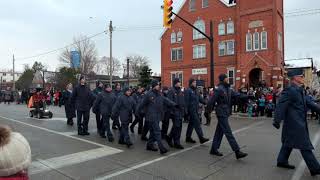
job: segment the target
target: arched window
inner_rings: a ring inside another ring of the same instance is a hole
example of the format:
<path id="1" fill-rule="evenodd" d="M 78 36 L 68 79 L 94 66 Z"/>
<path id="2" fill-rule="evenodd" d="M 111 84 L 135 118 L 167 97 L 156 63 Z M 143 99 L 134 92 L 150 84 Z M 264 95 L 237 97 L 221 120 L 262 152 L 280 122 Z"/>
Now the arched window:
<path id="1" fill-rule="evenodd" d="M 252 51 L 252 35 L 249 31 L 246 35 L 246 51 Z"/>
<path id="2" fill-rule="evenodd" d="M 261 32 L 261 49 L 267 49 L 267 33 L 268 32 L 265 31 Z"/>
<path id="3" fill-rule="evenodd" d="M 232 21 L 228 21 L 227 24 L 227 34 L 234 34 L 234 22 Z"/>
<path id="4" fill-rule="evenodd" d="M 225 23 L 221 22 L 218 26 L 218 35 L 225 35 Z"/>
<path id="5" fill-rule="evenodd" d="M 181 42 L 182 40 L 183 34 L 180 30 L 177 34 L 177 42 Z"/>
<path id="6" fill-rule="evenodd" d="M 254 41 L 253 48 L 255 50 L 259 50 L 260 48 L 260 44 L 259 33 L 257 32 L 255 32 L 253 36 L 253 43 Z"/>
<path id="7" fill-rule="evenodd" d="M 172 32 L 171 35 L 171 43 L 176 43 L 177 41 L 176 33 L 174 32 Z"/>
<path id="8" fill-rule="evenodd" d="M 197 20 L 194 24 L 194 26 L 198 28 L 200 30 L 205 33 L 205 22 L 202 20 Z M 200 33 L 194 29 L 193 30 L 193 40 L 200 39 L 204 38 L 204 36 Z"/>
<path id="9" fill-rule="evenodd" d="M 196 10 L 195 6 L 196 4 L 195 0 L 190 0 L 189 3 L 189 11 L 195 11 Z"/>

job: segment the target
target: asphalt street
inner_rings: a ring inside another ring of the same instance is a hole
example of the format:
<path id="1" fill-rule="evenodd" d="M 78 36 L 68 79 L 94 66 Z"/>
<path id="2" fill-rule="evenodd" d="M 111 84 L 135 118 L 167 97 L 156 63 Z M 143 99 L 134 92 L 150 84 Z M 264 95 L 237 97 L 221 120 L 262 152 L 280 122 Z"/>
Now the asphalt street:
<path id="1" fill-rule="evenodd" d="M 148 180 L 233 180 L 297 180 L 320 179 L 320 177 L 311 177 L 302 159 L 300 152 L 295 149 L 290 158 L 290 163 L 296 165 L 295 171 L 276 168 L 276 158 L 281 145 L 280 141 L 281 131 L 272 128 L 272 118 L 248 118 L 241 115 L 234 115 L 229 119 L 236 138 L 243 150 L 250 155 L 242 160 L 237 160 L 225 137 L 220 150 L 224 154 L 223 158 L 209 155 L 211 141 L 203 145 L 198 144 L 185 144 L 185 132 L 187 124 L 183 124 L 182 144 L 186 146 L 184 150 L 171 149 L 167 155 L 161 155 L 157 152 L 149 152 L 145 150 L 145 142 L 141 141 L 139 135 L 130 133 L 134 146 L 129 149 L 124 146 L 117 144 L 118 132 L 114 131 L 116 141 L 112 143 L 100 138 L 96 132 L 95 116 L 91 113 L 89 130 L 90 136 L 83 137 L 77 136 L 76 125 L 72 127 L 67 126 L 63 107 L 49 107 L 54 114 L 52 119 L 40 119 L 29 118 L 26 105 L 8 105 L 0 104 L 0 123 L 8 125 L 25 136 L 31 145 L 33 165 L 29 168 L 30 179 L 35 180 L 66 180 L 75 179 L 87 180 L 91 179 Z M 309 121 L 310 136 L 315 148 L 315 156 L 319 158 L 320 125 L 315 121 Z M 204 133 L 208 137 L 212 138 L 217 121 L 213 114 L 212 126 L 203 126 Z M 193 138 L 198 140 L 194 131 Z"/>

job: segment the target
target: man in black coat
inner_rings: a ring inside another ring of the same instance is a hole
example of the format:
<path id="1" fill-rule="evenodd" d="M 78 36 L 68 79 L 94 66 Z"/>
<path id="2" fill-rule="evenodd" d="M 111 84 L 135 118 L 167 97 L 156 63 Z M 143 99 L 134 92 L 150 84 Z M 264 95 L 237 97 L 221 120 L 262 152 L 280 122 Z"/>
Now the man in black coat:
<path id="1" fill-rule="evenodd" d="M 167 113 L 170 113 L 172 118 L 173 122 L 172 128 L 170 133 L 166 140 L 168 141 L 169 146 L 173 147 L 177 149 L 183 149 L 185 148 L 181 145 L 180 140 L 182 129 L 182 120 L 184 116 L 185 106 L 184 94 L 181 90 L 181 83 L 180 81 L 177 77 L 173 82 L 174 86 L 170 89 L 168 93 L 168 97 L 171 101 L 175 102 L 178 106 L 179 107 L 170 108 L 171 110 Z M 173 144 L 172 142 L 173 139 Z"/>
<path id="2" fill-rule="evenodd" d="M 208 104 L 211 108 L 209 109 L 213 110 L 215 106 L 216 117 L 217 115 L 218 122 L 215 133 L 213 138 L 212 147 L 210 153 L 210 154 L 218 156 L 223 156 L 223 154 L 218 151 L 220 147 L 223 136 L 224 135 L 225 135 L 232 149 L 235 153 L 237 159 L 243 158 L 249 155 L 240 151 L 240 148 L 236 140 L 233 135 L 232 131 L 229 124 L 228 117 L 230 116 L 232 109 L 231 102 L 232 104 L 232 98 L 236 98 L 237 96 L 234 91 L 231 90 L 229 85 L 227 76 L 224 74 L 220 74 L 219 79 L 220 83 L 215 91 L 214 96 L 210 99 Z"/>
<path id="3" fill-rule="evenodd" d="M 71 102 L 72 94 L 73 87 L 71 83 L 69 84 L 68 84 L 66 89 L 63 93 L 63 97 L 62 98 L 64 103 L 66 116 L 67 118 L 67 125 L 73 126 L 74 122 L 73 123 L 73 118 L 76 117 L 74 104 Z"/>
<path id="4" fill-rule="evenodd" d="M 168 152 L 168 149 L 165 148 L 161 140 L 161 132 L 159 124 L 162 119 L 163 119 L 164 107 L 166 106 L 170 107 L 174 107 L 178 105 L 176 104 L 167 98 L 161 95 L 160 88 L 160 83 L 156 80 L 152 80 L 151 84 L 152 88 L 152 90 L 147 93 L 140 104 L 139 104 L 137 108 L 137 112 L 141 112 L 141 110 L 145 110 L 146 121 L 149 127 L 150 133 L 149 140 L 148 140 L 146 149 L 150 151 L 157 151 L 159 150 L 153 146 L 156 141 L 160 150 L 160 154 L 164 154 Z"/>
<path id="5" fill-rule="evenodd" d="M 94 100 L 94 96 L 90 90 L 86 85 L 84 76 L 80 76 L 80 84 L 73 90 L 71 102 L 75 105 L 75 109 L 77 110 L 77 119 L 78 131 L 78 135 L 82 135 L 82 136 L 91 134 L 88 131 L 88 126 L 90 115 L 90 111 L 91 107 L 93 104 Z"/>
<path id="6" fill-rule="evenodd" d="M 98 130 L 99 135 L 103 138 L 106 138 L 105 132 L 107 132 L 108 141 L 111 142 L 115 141 L 114 140 L 114 138 L 110 128 L 110 120 L 112 112 L 113 105 L 115 104 L 116 100 L 116 96 L 112 93 L 112 89 L 110 85 L 108 84 L 107 83 L 104 87 L 104 90 L 98 95 L 93 107 L 93 111 L 96 112 L 98 108 L 99 109 L 102 116 L 101 128 L 99 132 Z"/>
<path id="7" fill-rule="evenodd" d="M 112 117 L 120 117 L 121 127 L 120 131 L 119 144 L 123 144 L 127 145 L 128 148 L 133 145 L 130 139 L 129 132 L 129 123 L 131 123 L 133 118 L 133 114 L 135 111 L 135 102 L 131 95 L 132 91 L 130 88 L 125 88 L 123 92 L 123 95 L 120 95 L 112 109 Z"/>
<path id="8" fill-rule="evenodd" d="M 115 89 L 114 92 L 113 92 L 116 97 L 119 98 L 122 93 L 121 94 L 122 89 L 121 91 L 121 87 L 120 83 L 118 83 L 115 85 Z M 119 117 L 114 117 L 113 120 L 112 129 L 116 130 L 120 128 L 120 126 Z"/>
<path id="9" fill-rule="evenodd" d="M 206 104 L 204 100 L 199 94 L 196 87 L 196 80 L 192 78 L 189 81 L 189 88 L 186 90 L 184 95 L 185 99 L 185 106 L 187 110 L 187 114 L 189 115 L 189 122 L 186 134 L 186 142 L 189 143 L 196 143 L 196 141 L 192 139 L 192 134 L 194 128 L 199 138 L 201 144 L 205 143 L 206 142 L 210 140 L 206 138 L 205 138 L 202 130 L 200 121 L 199 116 L 199 103 Z"/>
<path id="10" fill-rule="evenodd" d="M 311 101 L 306 97 L 305 92 L 302 86 L 304 82 L 303 70 L 297 69 L 288 71 L 288 76 L 291 81 L 290 85 L 282 91 L 281 95 L 276 108 L 275 117 L 274 121 L 273 126 L 279 129 L 281 121 L 283 121 L 282 136 L 282 145 L 277 161 L 277 166 L 283 168 L 294 169 L 295 167 L 289 164 L 288 161 L 290 155 L 293 149 L 299 149 L 309 169 L 312 176 L 319 175 L 320 173 L 320 165 L 312 151 L 314 148 L 310 140 L 308 127 L 307 120 L 307 107 L 319 113 L 320 111 L 320 107 Z"/>
<path id="11" fill-rule="evenodd" d="M 97 107 L 94 112 L 96 116 L 96 119 L 97 131 L 100 132 L 102 128 L 102 118 L 101 113 L 99 107 Z M 93 91 L 93 96 L 94 94 L 95 98 L 97 98 L 99 94 L 103 92 L 103 83 L 99 81 L 96 82 L 96 87 Z"/>

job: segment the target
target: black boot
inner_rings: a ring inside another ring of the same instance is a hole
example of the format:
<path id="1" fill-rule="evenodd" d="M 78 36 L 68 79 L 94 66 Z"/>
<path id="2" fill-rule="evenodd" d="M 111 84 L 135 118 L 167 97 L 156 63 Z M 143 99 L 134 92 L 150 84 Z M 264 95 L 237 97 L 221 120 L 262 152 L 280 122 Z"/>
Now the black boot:
<path id="1" fill-rule="evenodd" d="M 192 143 L 193 144 L 197 142 L 190 137 L 187 137 L 186 140 L 187 143 Z"/>
<path id="2" fill-rule="evenodd" d="M 180 144 L 175 144 L 174 147 L 176 149 L 184 149 L 184 147 Z"/>
<path id="3" fill-rule="evenodd" d="M 166 136 L 165 139 L 169 146 L 172 147 L 173 147 L 173 145 L 172 138 L 170 136 Z"/>
<path id="4" fill-rule="evenodd" d="M 126 143 L 127 147 L 130 148 L 133 144 L 133 143 L 129 141 L 129 142 Z"/>
<path id="5" fill-rule="evenodd" d="M 295 169 L 295 166 L 291 165 L 287 163 L 282 163 L 278 162 L 277 165 L 277 167 L 289 169 Z"/>
<path id="6" fill-rule="evenodd" d="M 147 146 L 146 149 L 148 151 L 154 151 L 154 152 L 159 150 L 153 146 Z"/>
<path id="7" fill-rule="evenodd" d="M 209 139 L 202 137 L 200 139 L 200 143 L 203 144 L 209 141 Z"/>
<path id="8" fill-rule="evenodd" d="M 167 153 L 169 150 L 164 148 L 165 149 L 160 150 L 160 154 L 162 155 Z"/>
<path id="9" fill-rule="evenodd" d="M 310 171 L 312 177 L 313 176 L 320 175 L 320 170 L 316 170 L 318 171 Z"/>
<path id="10" fill-rule="evenodd" d="M 244 153 L 240 151 L 236 151 L 235 154 L 236 154 L 236 158 L 239 159 L 246 157 L 248 154 L 246 153 Z"/>
<path id="11" fill-rule="evenodd" d="M 141 140 L 144 141 L 148 141 L 148 138 L 145 136 L 141 136 Z"/>
<path id="12" fill-rule="evenodd" d="M 211 151 L 210 153 L 211 155 L 220 156 L 220 157 L 224 155 L 217 150 L 214 151 Z"/>
<path id="13" fill-rule="evenodd" d="M 114 140 L 114 138 L 112 137 L 108 137 L 108 141 L 111 142 L 115 141 Z"/>

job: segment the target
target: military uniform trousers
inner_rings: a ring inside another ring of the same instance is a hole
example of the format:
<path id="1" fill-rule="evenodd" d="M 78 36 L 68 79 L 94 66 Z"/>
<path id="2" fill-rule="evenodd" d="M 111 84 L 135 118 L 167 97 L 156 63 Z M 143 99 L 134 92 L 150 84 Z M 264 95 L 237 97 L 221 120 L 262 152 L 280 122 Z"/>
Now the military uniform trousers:
<path id="1" fill-rule="evenodd" d="M 153 147 L 155 142 L 157 142 L 158 146 L 159 149 L 161 150 L 165 150 L 165 148 L 161 140 L 161 132 L 159 124 L 159 121 L 153 120 L 152 121 L 148 121 L 147 124 L 149 125 L 149 129 L 150 133 L 149 138 L 147 144 L 148 147 Z"/>
<path id="2" fill-rule="evenodd" d="M 225 135 L 233 151 L 235 151 L 235 152 L 240 150 L 240 148 L 235 138 L 234 137 L 228 121 L 228 118 L 226 117 L 216 117 L 218 118 L 218 122 L 215 133 L 213 139 L 212 145 L 211 152 L 217 151 L 220 147 L 223 136 L 224 135 Z"/>
<path id="3" fill-rule="evenodd" d="M 107 132 L 107 136 L 108 138 L 112 138 L 113 136 L 113 135 L 110 128 L 110 116 L 108 115 L 102 115 L 101 130 L 101 135 L 105 135 L 105 132 Z"/>
<path id="4" fill-rule="evenodd" d="M 199 116 L 197 112 L 193 112 L 189 114 L 191 115 L 190 116 L 189 123 L 187 129 L 186 136 L 187 138 L 192 137 L 193 130 L 194 128 L 199 138 L 202 138 L 203 137 L 203 133 L 200 122 Z"/>
<path id="5" fill-rule="evenodd" d="M 81 111 L 77 110 L 77 119 L 78 131 L 81 132 L 88 132 L 88 126 L 90 115 L 90 111 Z"/>

